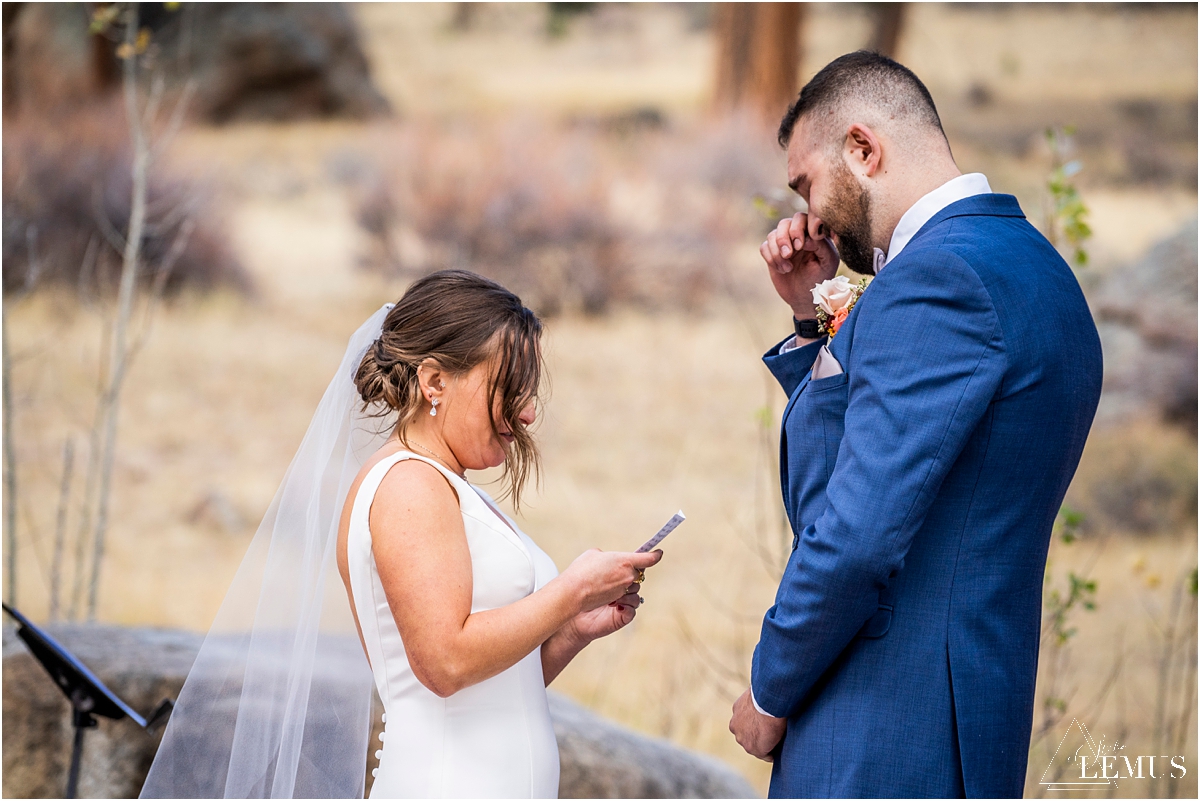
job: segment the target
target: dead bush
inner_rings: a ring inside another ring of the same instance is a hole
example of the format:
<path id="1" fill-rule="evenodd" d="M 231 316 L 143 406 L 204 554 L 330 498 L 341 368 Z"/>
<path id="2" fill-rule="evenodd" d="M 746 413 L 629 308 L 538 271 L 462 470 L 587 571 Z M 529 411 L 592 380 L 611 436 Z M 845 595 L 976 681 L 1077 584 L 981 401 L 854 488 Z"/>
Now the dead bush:
<path id="1" fill-rule="evenodd" d="M 1066 504 L 1083 512 L 1089 529 L 1099 528 L 1141 535 L 1177 532 L 1197 524 L 1197 454 L 1195 441 L 1185 432 L 1175 427 L 1153 422 L 1139 422 L 1118 427 L 1096 429 L 1091 433 Z"/>
<path id="2" fill-rule="evenodd" d="M 358 223 L 370 243 L 362 261 L 369 268 L 414 275 L 449 267 L 462 267 L 493 277 L 513 289 L 544 314 L 572 310 L 599 314 L 615 304 L 696 309 L 720 293 L 753 291 L 731 279 L 728 264 L 731 246 L 762 234 L 763 219 L 752 200 L 781 175 L 774 152 L 728 126 L 683 135 L 654 125 L 631 132 L 598 123 L 557 125 L 525 120 L 506 124 L 463 125 L 446 129 L 408 125 L 388 126 L 369 153 L 340 153 L 330 168 L 352 190 Z"/>
<path id="3" fill-rule="evenodd" d="M 3 290 L 26 290 L 42 284 L 65 284 L 77 287 L 82 297 L 115 291 L 130 213 L 131 181 L 127 127 L 119 108 L 100 105 L 66 117 L 52 119 L 25 115 L 4 120 L 3 165 Z M 146 234 L 142 244 L 144 277 L 161 281 L 165 292 L 174 293 L 185 287 L 207 290 L 223 285 L 249 291 L 250 280 L 233 255 L 214 211 L 200 188 L 164 173 L 157 164 L 151 168 Z"/>

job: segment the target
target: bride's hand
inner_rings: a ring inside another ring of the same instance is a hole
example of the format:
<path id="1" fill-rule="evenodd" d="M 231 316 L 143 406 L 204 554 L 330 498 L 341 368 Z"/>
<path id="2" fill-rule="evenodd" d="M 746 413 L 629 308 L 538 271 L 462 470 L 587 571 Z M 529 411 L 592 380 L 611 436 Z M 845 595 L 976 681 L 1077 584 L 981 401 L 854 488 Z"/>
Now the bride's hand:
<path id="1" fill-rule="evenodd" d="M 636 596 L 637 590 L 636 582 L 643 571 L 659 562 L 663 551 L 657 550 L 647 553 L 619 552 L 608 552 L 592 549 L 580 555 L 559 577 L 575 586 L 581 612 L 596 610 L 631 594 Z"/>
<path id="2" fill-rule="evenodd" d="M 582 645 L 616 632 L 631 622 L 643 600 L 638 594 L 636 589 L 619 599 L 608 604 L 579 614 L 568 624 L 572 634 Z"/>

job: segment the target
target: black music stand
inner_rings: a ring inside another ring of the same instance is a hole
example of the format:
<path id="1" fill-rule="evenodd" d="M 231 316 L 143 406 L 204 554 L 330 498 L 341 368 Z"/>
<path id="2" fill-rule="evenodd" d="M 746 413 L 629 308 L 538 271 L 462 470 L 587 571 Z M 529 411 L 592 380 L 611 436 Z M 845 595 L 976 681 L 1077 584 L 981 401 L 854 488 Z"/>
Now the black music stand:
<path id="1" fill-rule="evenodd" d="M 2 609 L 19 623 L 17 634 L 71 703 L 74 741 L 65 798 L 76 798 L 84 731 L 97 725 L 95 714 L 116 720 L 128 717 L 148 732 L 165 720 L 173 708 L 173 703 L 168 699 L 163 701 L 146 720 L 111 691 L 81 662 L 63 647 L 19 612 L 3 603 Z"/>

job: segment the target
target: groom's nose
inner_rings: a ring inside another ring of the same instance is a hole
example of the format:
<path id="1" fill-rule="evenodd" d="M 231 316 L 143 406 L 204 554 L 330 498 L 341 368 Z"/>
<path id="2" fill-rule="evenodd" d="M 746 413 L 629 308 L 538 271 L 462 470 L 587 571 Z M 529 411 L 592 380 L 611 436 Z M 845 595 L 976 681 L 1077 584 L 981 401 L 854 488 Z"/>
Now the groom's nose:
<path id="1" fill-rule="evenodd" d="M 807 222 L 807 232 L 810 238 L 816 241 L 820 242 L 830 235 L 828 227 L 819 217 L 810 211 Z"/>

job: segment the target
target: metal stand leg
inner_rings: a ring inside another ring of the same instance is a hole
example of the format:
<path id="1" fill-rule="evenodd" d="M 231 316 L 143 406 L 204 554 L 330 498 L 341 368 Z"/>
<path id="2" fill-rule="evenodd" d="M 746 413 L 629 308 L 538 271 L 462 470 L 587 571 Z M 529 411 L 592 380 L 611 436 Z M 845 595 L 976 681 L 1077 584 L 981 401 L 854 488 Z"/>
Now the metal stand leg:
<path id="1" fill-rule="evenodd" d="M 84 733 L 87 729 L 97 726 L 97 720 L 90 713 L 74 708 L 72 716 L 74 731 L 74 739 L 65 797 L 69 799 L 77 798 L 78 782 L 81 763 Z"/>
<path id="2" fill-rule="evenodd" d="M 86 729 L 82 727 L 74 727 L 74 742 L 67 783 L 66 793 L 65 797 L 69 799 L 75 799 L 77 796 L 77 789 L 82 751 L 84 733 Z"/>

